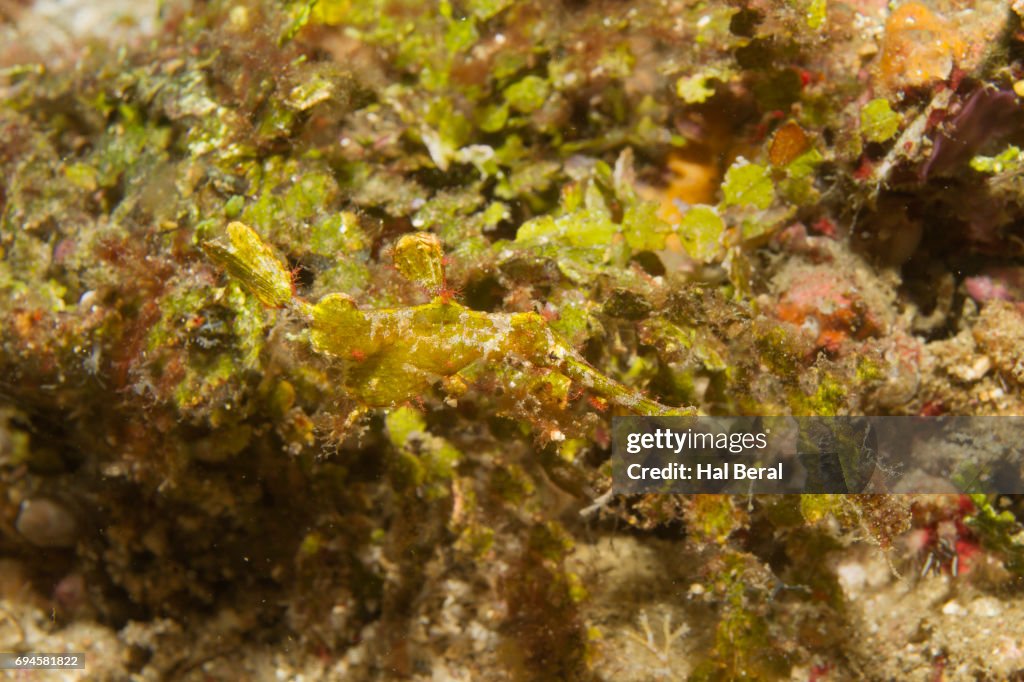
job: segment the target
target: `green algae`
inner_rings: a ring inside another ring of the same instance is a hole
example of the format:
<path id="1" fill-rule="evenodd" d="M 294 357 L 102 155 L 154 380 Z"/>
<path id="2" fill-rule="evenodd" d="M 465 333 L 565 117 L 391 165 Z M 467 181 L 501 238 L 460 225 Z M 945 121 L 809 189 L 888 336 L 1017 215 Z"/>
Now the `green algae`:
<path id="1" fill-rule="evenodd" d="M 979 172 L 991 174 L 1014 173 L 1019 172 L 1024 165 L 1024 151 L 1013 145 L 1009 145 L 1005 150 L 994 156 L 988 156 L 978 155 L 971 159 L 970 164 L 971 168 Z"/>
<path id="2" fill-rule="evenodd" d="M 971 496 L 977 510 L 966 519 L 967 525 L 980 536 L 982 545 L 1002 557 L 1007 569 L 1019 575 L 1024 575 L 1024 529 L 1016 517 L 1009 510 L 997 511 L 986 495 L 975 494 Z"/>
<path id="3" fill-rule="evenodd" d="M 720 260 L 724 252 L 723 240 L 725 232 L 725 223 L 715 210 L 711 207 L 705 206 L 695 206 L 686 212 L 678 227 L 681 240 L 688 253 L 694 258 L 703 262 L 710 262 Z"/>
<path id="4" fill-rule="evenodd" d="M 760 165 L 743 161 L 739 161 L 730 167 L 726 174 L 722 188 L 723 194 L 723 201 L 724 205 L 749 206 L 765 209 L 771 205 L 774 199 L 774 187 L 766 168 Z"/>
<path id="5" fill-rule="evenodd" d="M 505 100 L 512 109 L 521 113 L 531 113 L 541 108 L 550 94 L 550 85 L 547 80 L 536 76 L 528 76 L 523 79 L 512 84 L 504 91 Z"/>
<path id="6" fill-rule="evenodd" d="M 861 111 L 860 116 L 860 126 L 861 134 L 866 141 L 879 143 L 885 142 L 892 138 L 899 130 L 902 120 L 898 114 L 894 112 L 886 99 L 878 98 L 867 103 Z"/>

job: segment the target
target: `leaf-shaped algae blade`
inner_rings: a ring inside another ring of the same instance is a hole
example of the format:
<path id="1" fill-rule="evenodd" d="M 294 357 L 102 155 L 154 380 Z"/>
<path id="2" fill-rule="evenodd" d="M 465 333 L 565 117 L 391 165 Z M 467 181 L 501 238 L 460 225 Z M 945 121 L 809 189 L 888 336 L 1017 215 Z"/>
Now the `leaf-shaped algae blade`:
<path id="1" fill-rule="evenodd" d="M 268 245 L 264 243 L 257 233 L 243 223 L 235 221 L 229 224 L 227 228 L 229 244 L 225 245 L 218 241 L 204 241 L 202 247 L 209 257 L 222 266 L 248 290 L 267 306 L 278 308 L 288 305 L 293 296 L 290 272 Z"/>
<path id="2" fill-rule="evenodd" d="M 406 279 L 420 286 L 430 293 L 435 294 L 443 289 L 445 284 L 442 246 L 437 236 L 426 232 L 418 232 L 403 236 L 394 247 L 393 258 L 396 268 Z"/>

